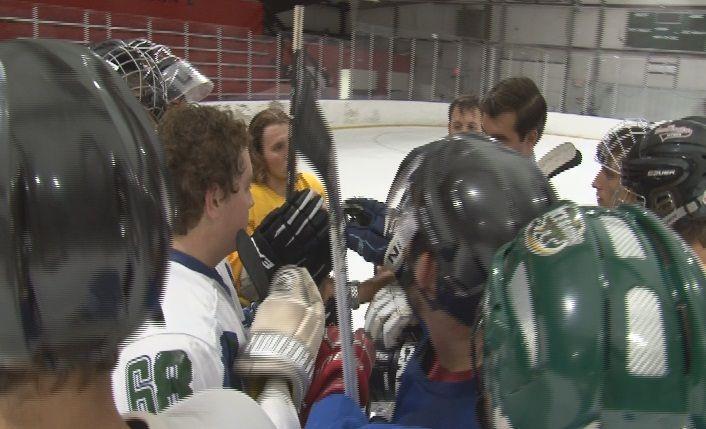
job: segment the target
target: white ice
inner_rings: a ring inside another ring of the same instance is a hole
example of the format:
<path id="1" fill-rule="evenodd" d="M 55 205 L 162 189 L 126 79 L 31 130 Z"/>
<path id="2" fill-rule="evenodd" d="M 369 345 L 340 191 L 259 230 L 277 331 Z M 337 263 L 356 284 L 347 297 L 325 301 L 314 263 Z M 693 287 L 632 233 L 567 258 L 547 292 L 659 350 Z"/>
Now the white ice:
<path id="1" fill-rule="evenodd" d="M 376 127 L 374 128 L 362 128 L 340 129 L 334 131 L 334 139 L 338 151 L 337 155 L 341 190 L 343 199 L 355 196 L 374 198 L 381 201 L 385 201 L 389 187 L 399 164 L 407 153 L 413 148 L 430 142 L 445 135 L 447 129 L 443 127 Z M 590 185 L 600 166 L 593 160 L 597 141 L 557 136 L 545 135 L 534 149 L 537 160 L 554 147 L 566 141 L 572 142 L 582 153 L 583 161 L 581 165 L 563 173 L 551 180 L 560 198 L 572 200 L 580 204 L 595 205 L 595 191 Z M 348 251 L 348 279 L 353 280 L 364 280 L 372 276 L 373 267 L 352 251 Z M 364 325 L 365 305 L 353 313 L 354 330 Z"/>

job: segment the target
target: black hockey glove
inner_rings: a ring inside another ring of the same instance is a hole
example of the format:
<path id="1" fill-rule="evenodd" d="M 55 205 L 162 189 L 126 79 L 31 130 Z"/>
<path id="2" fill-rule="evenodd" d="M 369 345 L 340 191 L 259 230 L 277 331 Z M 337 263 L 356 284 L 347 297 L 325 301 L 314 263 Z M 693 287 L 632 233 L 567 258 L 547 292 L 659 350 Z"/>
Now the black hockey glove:
<path id="1" fill-rule="evenodd" d="M 268 285 L 276 270 L 285 265 L 294 265 L 306 268 L 317 284 L 331 271 L 331 260 L 329 238 L 329 228 L 328 213 L 323 207 L 323 198 L 309 189 L 295 192 L 283 205 L 270 213 L 257 228 L 252 235 L 252 240 L 257 248 L 262 266 L 266 270 Z M 243 260 L 246 271 L 250 272 L 250 267 L 246 266 Z"/>

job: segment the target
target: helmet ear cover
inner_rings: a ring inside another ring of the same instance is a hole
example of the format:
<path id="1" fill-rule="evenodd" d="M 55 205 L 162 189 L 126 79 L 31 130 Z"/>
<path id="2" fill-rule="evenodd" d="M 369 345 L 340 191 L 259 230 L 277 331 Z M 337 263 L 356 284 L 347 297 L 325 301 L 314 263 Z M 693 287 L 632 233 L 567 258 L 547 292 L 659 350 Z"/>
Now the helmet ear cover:
<path id="1" fill-rule="evenodd" d="M 670 121 L 662 122 L 654 125 L 643 141 L 631 150 L 622 165 L 622 184 L 639 195 L 644 200 L 646 207 L 654 211 L 669 225 L 684 219 L 689 221 L 706 219 L 706 210 L 704 198 L 706 191 L 706 118 L 696 117 L 689 117 Z"/>
<path id="2" fill-rule="evenodd" d="M 689 195 L 681 195 L 678 186 L 688 180 L 694 169 L 691 161 L 686 159 L 674 157 L 647 157 L 627 161 L 623 164 L 621 183 L 636 193 L 644 197 L 649 208 L 659 215 L 664 216 L 687 202 Z"/>

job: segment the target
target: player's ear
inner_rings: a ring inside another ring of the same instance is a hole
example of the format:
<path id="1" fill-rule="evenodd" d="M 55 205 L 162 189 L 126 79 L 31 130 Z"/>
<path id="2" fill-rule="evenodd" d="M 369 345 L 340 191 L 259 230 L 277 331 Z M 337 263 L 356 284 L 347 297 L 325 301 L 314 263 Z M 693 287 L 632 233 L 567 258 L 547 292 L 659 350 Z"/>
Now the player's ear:
<path id="1" fill-rule="evenodd" d="M 218 212 L 217 210 L 223 202 L 223 193 L 219 186 L 214 183 L 209 186 L 204 195 L 204 206 L 203 213 L 210 218 L 218 217 Z"/>
<path id="2" fill-rule="evenodd" d="M 537 143 L 538 141 L 538 133 L 536 129 L 533 129 L 528 132 L 527 133 L 523 142 L 532 150 Z"/>
<path id="3" fill-rule="evenodd" d="M 435 291 L 435 287 L 434 283 L 437 275 L 437 266 L 435 260 L 429 252 L 423 252 L 418 258 L 415 265 L 415 278 L 419 289 L 432 293 Z"/>

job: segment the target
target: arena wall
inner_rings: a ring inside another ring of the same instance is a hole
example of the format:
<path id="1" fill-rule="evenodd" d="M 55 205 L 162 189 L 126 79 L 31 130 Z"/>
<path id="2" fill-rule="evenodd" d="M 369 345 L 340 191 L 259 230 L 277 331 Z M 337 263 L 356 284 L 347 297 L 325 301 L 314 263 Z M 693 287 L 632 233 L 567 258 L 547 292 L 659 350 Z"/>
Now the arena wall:
<path id="1" fill-rule="evenodd" d="M 364 127 L 405 126 L 439 126 L 446 127 L 448 103 L 412 101 L 368 100 L 321 100 L 320 105 L 329 124 L 333 129 Z M 619 122 L 615 119 L 549 112 L 545 134 L 555 136 L 592 140 L 598 140 L 613 126 Z M 233 111 L 238 115 L 248 120 L 258 112 L 270 105 L 276 105 L 289 110 L 289 101 L 232 101 L 230 102 L 212 102 L 207 104 L 220 105 Z"/>
<path id="2" fill-rule="evenodd" d="M 595 191 L 590 185 L 601 166 L 594 160 L 597 141 L 612 127 L 620 121 L 613 119 L 550 112 L 543 137 L 535 148 L 535 154 L 538 159 L 556 146 L 567 141 L 572 142 L 582 154 L 583 161 L 580 165 L 555 177 L 551 180 L 560 198 L 574 201 L 580 204 L 595 205 Z M 385 127 L 439 127 L 439 136 L 444 135 L 447 122 L 448 103 L 408 101 L 366 100 L 321 100 L 321 107 L 332 130 Z M 259 111 L 273 104 L 288 110 L 288 102 L 251 101 L 253 102 L 234 102 L 212 103 L 231 110 L 247 121 Z"/>

